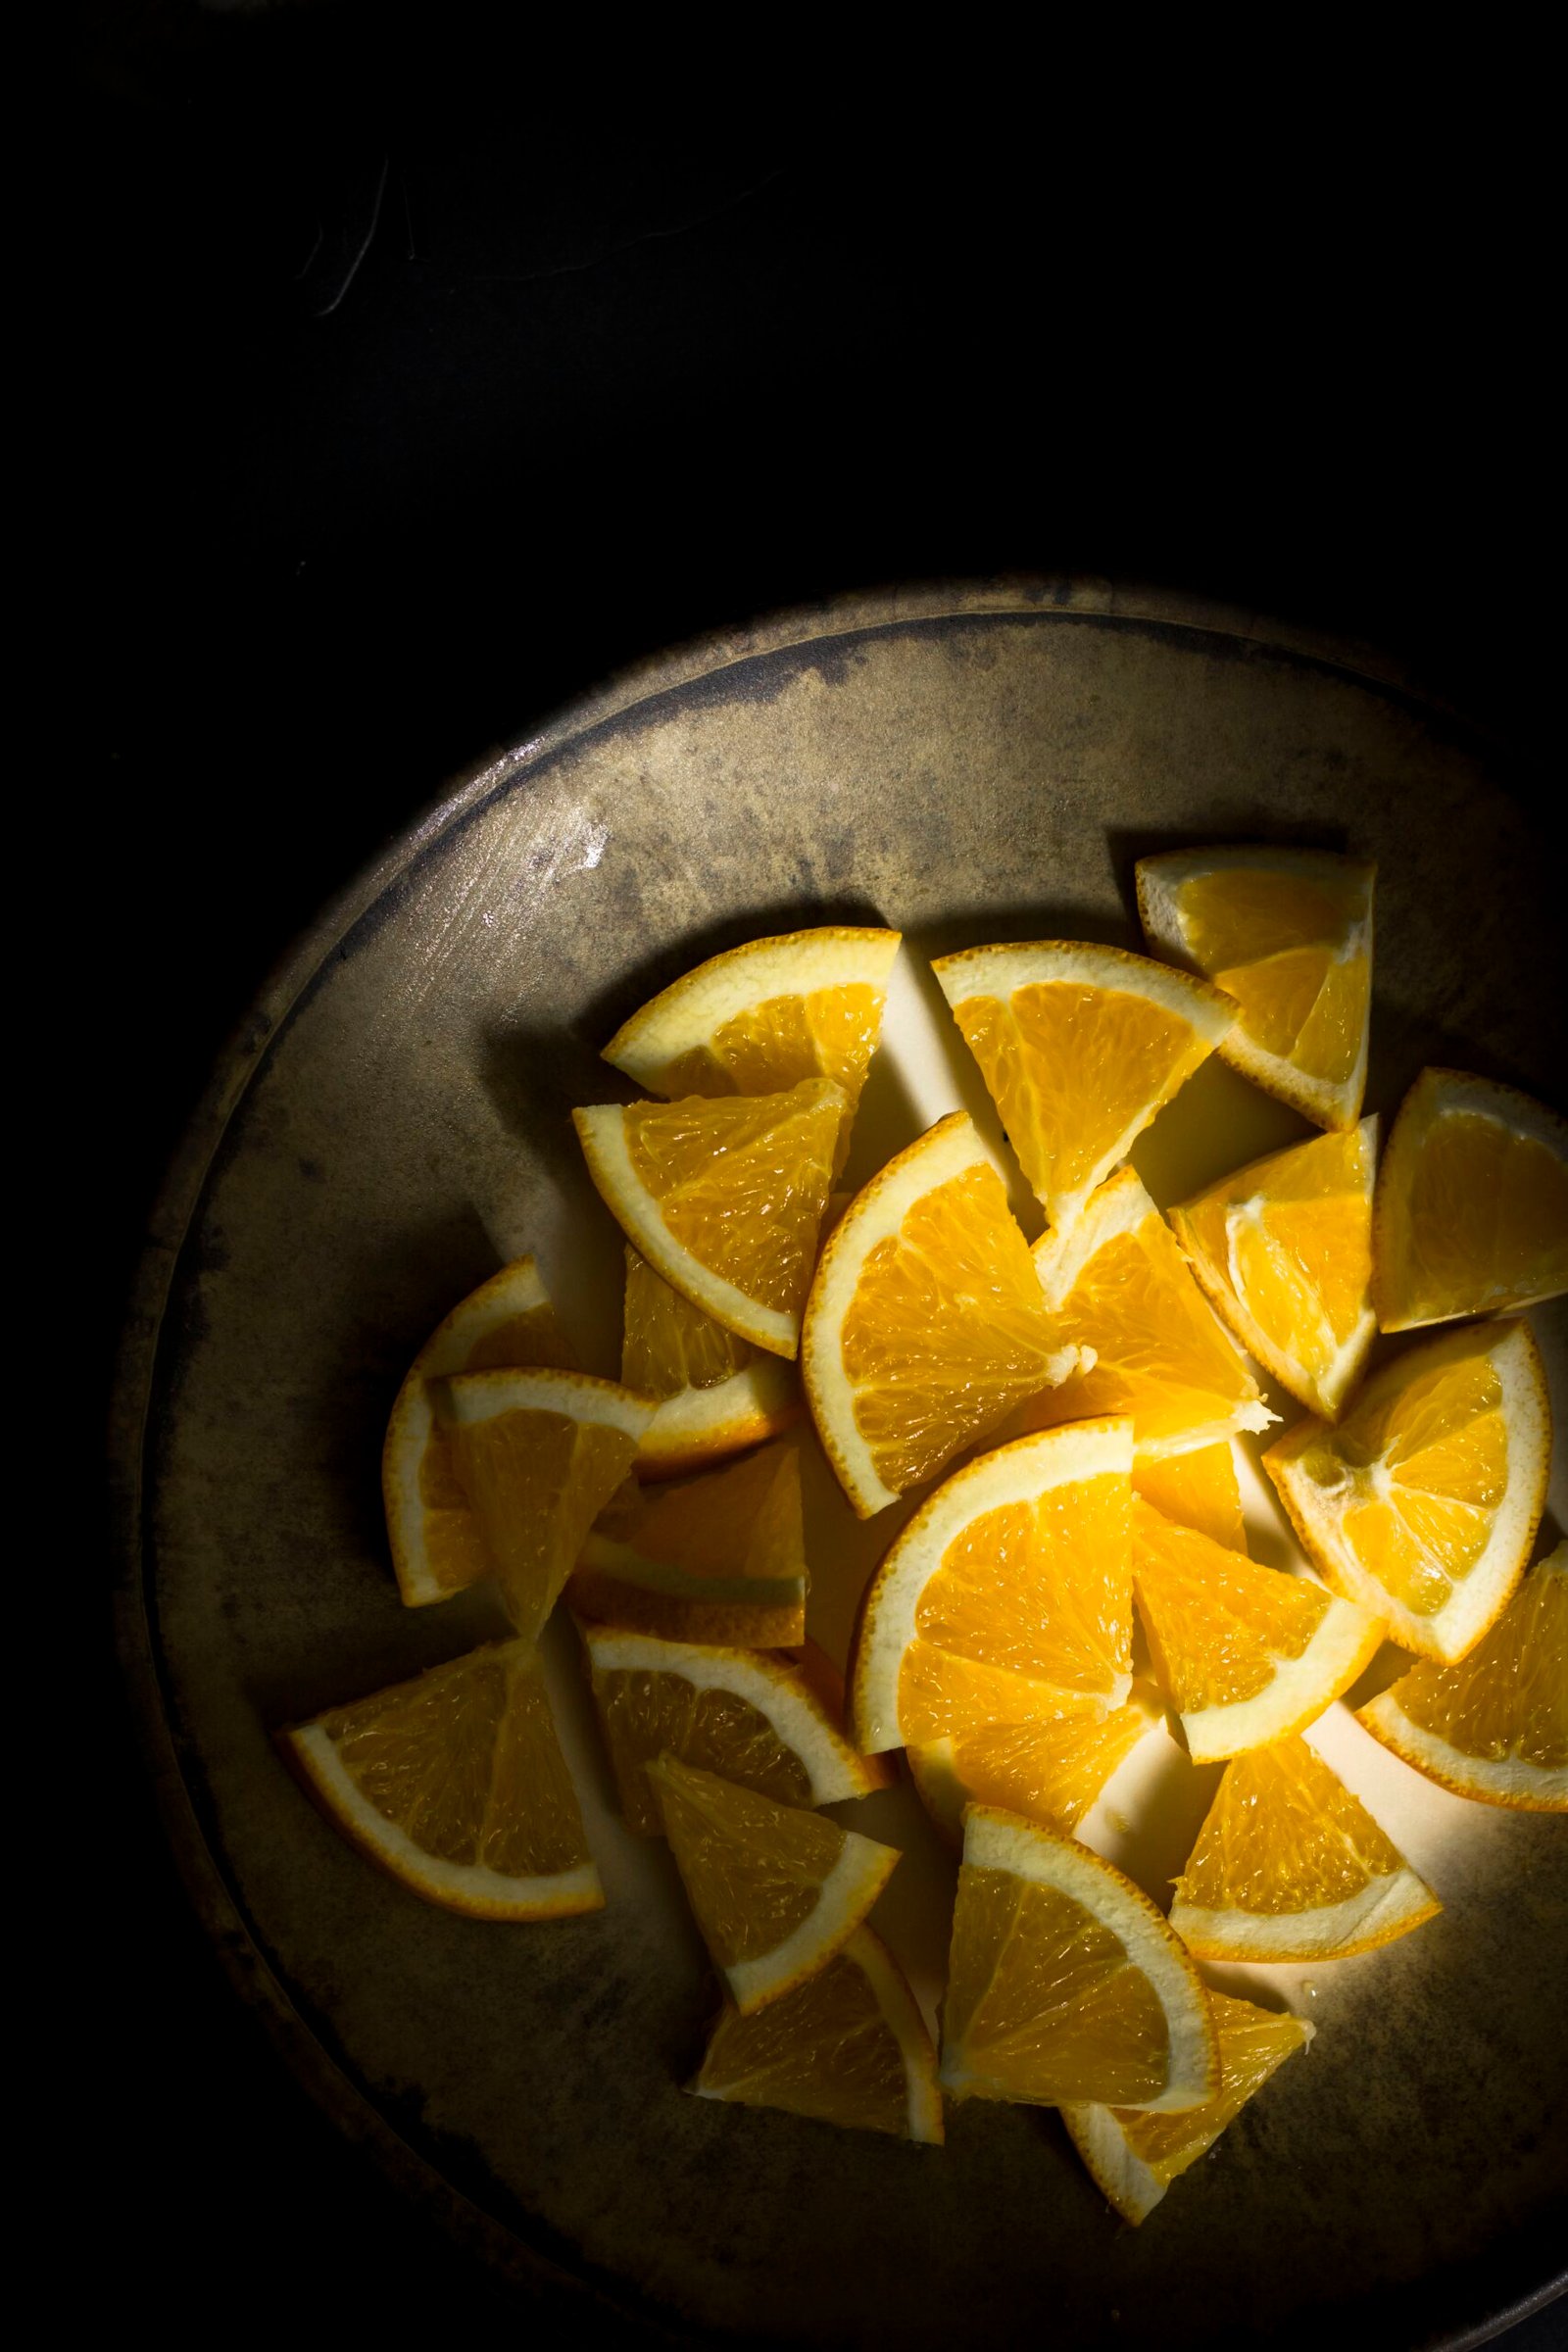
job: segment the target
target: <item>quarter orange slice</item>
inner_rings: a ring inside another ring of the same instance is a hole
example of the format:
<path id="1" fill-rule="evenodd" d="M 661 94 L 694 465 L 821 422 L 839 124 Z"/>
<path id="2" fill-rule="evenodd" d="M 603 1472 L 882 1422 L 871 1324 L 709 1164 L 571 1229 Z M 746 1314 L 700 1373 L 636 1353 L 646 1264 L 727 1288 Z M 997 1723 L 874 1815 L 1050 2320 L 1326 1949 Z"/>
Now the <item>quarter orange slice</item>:
<path id="1" fill-rule="evenodd" d="M 1511 1321 L 1459 1332 L 1409 1349 L 1371 1376 L 1336 1429 L 1309 1419 L 1272 1446 L 1262 1459 L 1311 1561 L 1334 1589 L 1386 1618 L 1391 1638 L 1401 1646 L 1448 1664 L 1464 1656 L 1501 1614 L 1525 1569 L 1545 1497 L 1551 1445 L 1549 1404 L 1540 1353 L 1527 1324 Z"/>
<path id="2" fill-rule="evenodd" d="M 1054 1228 L 1067 1227 L 1144 1129 L 1228 1033 L 1237 1009 L 1217 989 L 1144 957 L 1081 942 L 973 948 L 932 965 L 963 1036 L 979 1064 L 1017 1156 Z"/>
<path id="3" fill-rule="evenodd" d="M 780 1433 L 802 1414 L 805 1407 L 798 1377 L 779 1357 L 759 1351 L 690 1302 L 627 1246 L 621 1378 L 625 1386 L 658 1400 L 658 1409 L 639 1446 L 636 1466 L 640 1478 L 658 1479 L 697 1470 Z"/>
<path id="4" fill-rule="evenodd" d="M 1194 1954 L 1213 1961 L 1320 1961 L 1364 1952 L 1396 1939 L 1436 1915 L 1443 1906 L 1365 1808 L 1303 1738 L 1294 1738 L 1244 1755 L 1228 1766 L 1184 1872 L 1178 1880 L 1169 1923 Z"/>
<path id="5" fill-rule="evenodd" d="M 1369 1116 L 1353 1129 L 1325 1136 L 1258 1159 L 1167 1213 L 1200 1286 L 1242 1346 L 1296 1397 L 1326 1419 L 1334 1419 L 1359 1376 L 1378 1327 L 1370 1297 L 1377 1119 Z"/>
<path id="6" fill-rule="evenodd" d="M 1132 1473 L 1133 1491 L 1178 1526 L 1193 1528 L 1227 1547 L 1246 1553 L 1248 1545 L 1234 1447 L 1231 1440 L 1222 1440 L 1179 1453 L 1135 1456 Z"/>
<path id="7" fill-rule="evenodd" d="M 696 1307 L 753 1346 L 791 1359 L 798 1349 L 801 1315 L 815 1259 L 818 1228 L 828 1200 L 843 1096 L 831 1082 L 815 1079 L 775 1095 L 715 1101 L 695 1097 L 668 1103 L 604 1104 L 572 1112 L 594 1184 L 641 1255 Z"/>
<path id="8" fill-rule="evenodd" d="M 1410 1088 L 1396 1119 L 1377 1185 L 1372 1292 L 1383 1330 L 1398 1331 L 1466 1316 L 1512 1310 L 1568 1292 L 1568 1124 L 1543 1105 L 1510 1088 L 1449 1069 L 1427 1068 Z"/>
<path id="9" fill-rule="evenodd" d="M 799 1457 L 792 1446 L 773 1446 L 691 1481 L 643 1493 L 633 1481 L 608 1504 L 585 1539 L 567 1588 L 570 1606 L 580 1618 L 607 1622 L 675 1640 L 755 1648 L 786 1647 L 804 1642 L 807 1588 Z"/>
<path id="10" fill-rule="evenodd" d="M 1266 847 L 1234 847 L 1166 854 L 1139 861 L 1135 877 L 1145 935 L 1156 950 L 1213 981 L 1238 1006 L 1239 1016 L 1218 1050 L 1231 1065 L 1323 1128 L 1348 1129 L 1358 1121 L 1364 1090 L 1370 1019 L 1374 864 L 1326 852 Z"/>

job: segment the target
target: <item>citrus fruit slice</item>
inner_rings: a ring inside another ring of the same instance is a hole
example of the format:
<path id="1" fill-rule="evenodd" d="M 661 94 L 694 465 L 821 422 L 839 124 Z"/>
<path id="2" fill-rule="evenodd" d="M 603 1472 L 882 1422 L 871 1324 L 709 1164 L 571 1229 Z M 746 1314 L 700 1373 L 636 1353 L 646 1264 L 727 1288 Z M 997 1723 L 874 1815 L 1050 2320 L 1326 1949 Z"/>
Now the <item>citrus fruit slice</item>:
<path id="1" fill-rule="evenodd" d="M 525 1256 L 501 1269 L 451 1311 L 417 1354 L 394 1400 L 382 1453 L 382 1494 L 394 1568 L 405 1604 L 416 1607 L 437 1601 L 493 1572 L 493 1564 L 477 1520 L 453 1467 L 448 1433 L 434 1410 L 429 1383 L 453 1373 L 478 1369 L 539 1365 L 569 1368 L 574 1360 L 533 1257 Z"/>
<path id="2" fill-rule="evenodd" d="M 1198 1532 L 1170 1522 L 1141 1498 L 1133 1503 L 1134 1587 L 1156 1679 L 1180 1721 L 1192 1760 L 1208 1763 L 1285 1738 L 1315 1720 L 1364 1670 L 1385 1638 L 1382 1621 L 1308 1578 L 1258 1565 Z"/>
<path id="3" fill-rule="evenodd" d="M 1358 1712 L 1365 1729 L 1414 1768 L 1457 1794 L 1523 1810 L 1568 1811 L 1568 1544 L 1560 1544 L 1523 1579 L 1500 1618 L 1458 1665 L 1445 1667 L 1423 1659 Z"/>
<path id="4" fill-rule="evenodd" d="M 581 1373 L 536 1369 L 480 1371 L 450 1376 L 435 1392 L 436 1408 L 447 1431 L 453 1468 L 480 1526 L 513 1624 L 520 1634 L 535 1640 L 562 1591 L 591 1523 L 626 1475 L 653 1412 L 652 1402 L 618 1386 Z"/>
<path id="5" fill-rule="evenodd" d="M 647 1775 L 672 1854 L 706 1945 L 737 2010 L 744 2016 L 777 1998 L 829 1962 L 864 1920 L 900 1858 L 897 1852 L 816 1813 L 785 1805 L 665 1754 L 647 1766 Z"/>
<path id="6" fill-rule="evenodd" d="M 1465 1316 L 1517 1309 L 1568 1291 L 1568 1124 L 1545 1107 L 1511 1088 L 1449 1069 L 1423 1069 L 1399 1106 L 1379 1175 L 1375 1210 L 1373 1296 L 1381 1329 L 1398 1331 Z"/>
<path id="7" fill-rule="evenodd" d="M 1179 1453 L 1135 1456 L 1132 1473 L 1133 1491 L 1177 1525 L 1194 1528 L 1229 1548 L 1244 1552 L 1248 1547 L 1234 1447 L 1230 1440 L 1222 1440 Z"/>
<path id="8" fill-rule="evenodd" d="M 1435 1916 L 1443 1906 L 1361 1803 L 1305 1740 L 1298 1737 L 1250 1752 L 1229 1764 L 1177 1886 L 1169 1922 L 1191 1951 L 1202 1958 L 1229 1961 L 1303 1961 L 1344 1957 L 1388 1943 Z"/>
<path id="9" fill-rule="evenodd" d="M 1164 2112 L 1196 2107 L 1215 2094 L 1219 2079 L 1215 2035 L 1202 1984 L 1191 1959 L 1154 1905 L 1120 1872 L 1084 1847 L 998 1808 L 976 1805 L 968 1810 L 955 1912 L 943 2029 L 941 2081 L 948 2093 L 1057 2106 L 1086 2100 Z"/>
<path id="10" fill-rule="evenodd" d="M 1306 1420 L 1276 1442 L 1262 1459 L 1309 1558 L 1334 1589 L 1387 1619 L 1390 1639 L 1421 1655 L 1451 1663 L 1467 1653 L 1504 1609 L 1527 1563 L 1544 1500 L 1550 1454 L 1550 1412 L 1542 1361 L 1528 1324 L 1510 1321 L 1459 1332 L 1409 1349 L 1370 1377 L 1337 1428 Z"/>
<path id="11" fill-rule="evenodd" d="M 1321 1127 L 1343 1130 L 1357 1123 L 1364 1090 L 1370 1016 L 1375 864 L 1319 850 L 1236 847 L 1171 853 L 1138 861 L 1136 879 L 1140 915 L 1150 945 L 1204 975 L 1236 1003 L 1240 1017 L 1218 1047 L 1223 1059 Z"/>
<path id="12" fill-rule="evenodd" d="M 977 1802 L 1003 1809 L 1070 1836 L 1127 1758 L 1163 1717 L 1137 1688 L 1127 1701 L 1114 1705 L 1000 1674 L 992 1674 L 994 1715 L 984 1716 L 978 1703 L 964 1730 L 907 1747 L 906 1756 L 916 1792 L 939 1834 L 951 1847 L 961 1847 L 965 1807 Z M 969 1694 L 972 1702 L 983 1700 L 986 1676 L 976 1672 Z"/>
<path id="13" fill-rule="evenodd" d="M 631 1247 L 627 1246 L 621 1378 L 625 1386 L 658 1400 L 658 1409 L 638 1447 L 636 1469 L 642 1479 L 658 1479 L 692 1471 L 777 1435 L 805 1411 L 798 1376 L 777 1356 L 758 1351 L 672 1289 Z"/>
<path id="14" fill-rule="evenodd" d="M 1152 2116 L 1134 2110 L 1093 2105 L 1064 2106 L 1061 2117 L 1089 2172 L 1116 2212 L 1135 2226 L 1143 2222 L 1175 2180 L 1211 2147 L 1235 2117 L 1285 2060 L 1305 2046 L 1316 2031 L 1309 2022 L 1209 1990 L 1208 1999 L 1218 2046 L 1221 2084 L 1216 2095 L 1200 2107 L 1172 2116 Z"/>
<path id="15" fill-rule="evenodd" d="M 798 1348 L 801 1316 L 815 1258 L 818 1228 L 828 1200 L 842 1095 L 830 1081 L 812 1079 L 783 1093 L 719 1101 L 694 1097 L 668 1103 L 607 1104 L 577 1109 L 572 1114 L 594 1183 L 638 1251 L 666 1282 L 729 1331 L 771 1353 L 793 1358 Z"/>
<path id="16" fill-rule="evenodd" d="M 558 1740 L 539 1662 L 531 1642 L 514 1640 L 488 1645 L 351 1705 L 335 1708 L 278 1737 L 281 1749 L 332 1822 L 351 1841 L 408 1887 L 436 1904 L 479 1918 L 528 1920 L 566 1916 L 603 1907 L 603 1890 L 585 1842 L 578 1801 Z"/>
<path id="17" fill-rule="evenodd" d="M 936 1475 L 961 1449 L 997 1427 L 1019 1403 L 1059 1379 L 1080 1359 L 1061 1346 L 1046 1308 L 1025 1242 L 1009 1211 L 1001 1179 L 967 1115 L 954 1112 L 895 1157 L 853 1200 L 823 1250 L 807 1306 L 801 1354 L 807 1394 L 819 1438 L 858 1515 L 868 1518 L 909 1488 Z"/>
<path id="18" fill-rule="evenodd" d="M 709 2098 L 778 2109 L 838 2125 L 937 2144 L 943 2140 L 942 2102 L 931 2042 L 916 2003 L 893 1957 L 872 1931 L 861 1926 L 824 1968 L 750 2016 L 725 2005 L 691 2089 Z"/>
<path id="19" fill-rule="evenodd" d="M 1028 1404 L 1020 1418 L 1033 1426 L 1103 1415 L 1131 1415 L 1138 1455 L 1189 1450 L 1243 1430 L 1261 1431 L 1273 1421 L 1250 1369 L 1200 1290 L 1178 1245 L 1133 1169 L 1126 1169 L 1102 1186 L 1071 1229 L 1043 1237 L 1034 1250 L 1034 1265 L 1060 1342 L 1076 1344 L 1091 1361 Z"/>
<path id="20" fill-rule="evenodd" d="M 834 1166 L 842 1168 L 865 1073 L 879 1041 L 888 979 L 901 942 L 900 932 L 875 928 L 827 927 L 746 943 L 698 965 L 646 1004 L 625 1022 L 604 1050 L 603 1057 L 652 1093 L 671 1100 L 686 1096 L 752 1096 L 781 1092 L 814 1076 L 832 1080 L 845 1096 Z"/>
<path id="21" fill-rule="evenodd" d="M 681 1643 L 616 1628 L 589 1625 L 582 1628 L 596 1701 L 625 1819 L 639 1833 L 661 1835 L 661 1822 L 644 1768 L 664 1752 L 789 1805 L 812 1807 L 865 1794 L 890 1783 L 888 1768 L 856 1753 L 838 1726 L 831 1667 L 808 1644 L 802 1657 Z"/>
<path id="22" fill-rule="evenodd" d="M 1000 1112 L 1006 1134 L 1053 1228 L 1068 1226 L 1138 1136 L 1227 1034 L 1237 1007 L 1207 984 L 1142 956 L 1083 943 L 1048 942 L 973 949 L 940 959 L 932 966 Z"/>
<path id="23" fill-rule="evenodd" d="M 799 1457 L 792 1446 L 773 1446 L 691 1481 L 646 1493 L 632 1482 L 606 1506 L 585 1540 L 566 1591 L 577 1616 L 687 1642 L 756 1648 L 786 1647 L 804 1642 L 807 1588 Z"/>
<path id="24" fill-rule="evenodd" d="M 1334 1419 L 1360 1374 L 1378 1326 L 1370 1299 L 1373 1182 L 1376 1166 L 1377 1119 L 1370 1116 L 1348 1131 L 1324 1135 L 1255 1161 L 1168 1211 L 1169 1221 L 1203 1291 L 1243 1347 L 1297 1398 L 1326 1419 Z"/>

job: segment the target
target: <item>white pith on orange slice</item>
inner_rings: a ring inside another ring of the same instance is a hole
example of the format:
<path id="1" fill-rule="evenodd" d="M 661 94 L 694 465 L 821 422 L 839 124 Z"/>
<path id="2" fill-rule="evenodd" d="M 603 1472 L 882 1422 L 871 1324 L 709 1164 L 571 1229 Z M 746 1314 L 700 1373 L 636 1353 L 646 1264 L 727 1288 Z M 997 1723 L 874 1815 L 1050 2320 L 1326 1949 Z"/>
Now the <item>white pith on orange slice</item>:
<path id="1" fill-rule="evenodd" d="M 1233 1441 L 1224 1439 L 1177 1453 L 1135 1455 L 1132 1473 L 1133 1491 L 1179 1526 L 1194 1528 L 1227 1547 L 1244 1553 L 1249 1549 Z"/>
<path id="2" fill-rule="evenodd" d="M 1392 1333 L 1465 1316 L 1514 1311 L 1568 1291 L 1568 1123 L 1543 1104 L 1511 1088 L 1468 1074 L 1436 1067 L 1423 1070 L 1400 1104 L 1379 1174 L 1375 1209 L 1372 1291 L 1380 1327 Z"/>
<path id="3" fill-rule="evenodd" d="M 1262 1459 L 1309 1558 L 1333 1589 L 1386 1618 L 1391 1640 L 1418 1654 L 1450 1663 L 1465 1655 L 1501 1614 L 1525 1569 L 1544 1501 L 1552 1443 L 1549 1404 L 1541 1355 L 1527 1323 L 1509 1321 L 1463 1330 L 1407 1349 L 1369 1378 L 1336 1428 L 1309 1419 L 1276 1442 Z"/>
<path id="4" fill-rule="evenodd" d="M 1333 1420 L 1360 1375 L 1378 1327 L 1371 1303 L 1373 1188 L 1376 1169 L 1376 1116 L 1346 1132 L 1325 1135 L 1259 1159 L 1168 1211 L 1169 1221 L 1203 1291 L 1243 1347 L 1309 1410 Z"/>
<path id="5" fill-rule="evenodd" d="M 810 1080 L 787 1091 L 757 1097 L 589 1106 L 572 1114 L 593 1182 L 634 1247 L 663 1279 L 707 1314 L 742 1339 L 773 1354 L 793 1358 L 798 1349 L 801 1316 L 815 1260 L 819 1226 L 828 1200 L 843 1096 L 828 1080 Z"/>
<path id="6" fill-rule="evenodd" d="M 1067 1226 L 1153 1117 L 1225 1037 L 1237 1009 L 1219 991 L 1171 967 L 1119 950 L 1071 941 L 976 948 L 939 959 L 932 967 L 990 1090 L 1020 1163 L 1054 1229 Z"/>
<path id="7" fill-rule="evenodd" d="M 801 1416 L 805 1408 L 798 1373 L 780 1357 L 755 1349 L 673 1289 L 628 1244 L 621 1367 L 623 1385 L 656 1399 L 659 1407 L 639 1446 L 636 1466 L 639 1478 L 660 1479 L 701 1469 L 780 1433 Z"/>
<path id="8" fill-rule="evenodd" d="M 643 1491 L 631 1481 L 606 1507 L 584 1541 L 566 1590 L 575 1615 L 681 1641 L 753 1648 L 788 1647 L 803 1642 L 808 1589 L 799 1456 L 792 1445 L 774 1445 L 689 1481 Z"/>
<path id="9" fill-rule="evenodd" d="M 1150 945 L 1207 978 L 1237 1004 L 1238 1019 L 1217 1050 L 1231 1065 L 1323 1128 L 1348 1129 L 1359 1119 L 1365 1081 L 1370 1019 L 1375 864 L 1334 853 L 1268 847 L 1227 847 L 1165 854 L 1138 861 L 1136 883 L 1141 919 Z"/>
<path id="10" fill-rule="evenodd" d="M 536 1652 L 530 1642 L 514 1640 L 490 1645 L 279 1735 L 282 1751 L 336 1827 L 358 1847 L 412 1890 L 444 1907 L 488 1920 L 539 1920 L 597 1910 L 605 1899 L 584 1837 L 578 1800 L 560 1747 Z"/>

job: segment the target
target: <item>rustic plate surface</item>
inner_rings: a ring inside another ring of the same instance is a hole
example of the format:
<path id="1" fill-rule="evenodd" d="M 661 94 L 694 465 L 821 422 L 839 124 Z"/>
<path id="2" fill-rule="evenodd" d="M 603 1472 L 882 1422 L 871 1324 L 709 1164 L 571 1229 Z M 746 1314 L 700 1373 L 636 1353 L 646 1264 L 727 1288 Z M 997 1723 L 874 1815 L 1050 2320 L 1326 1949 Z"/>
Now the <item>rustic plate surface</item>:
<path id="1" fill-rule="evenodd" d="M 550 1663 L 611 1903 L 597 1918 L 517 1930 L 426 1908 L 366 1864 L 313 1813 L 269 1743 L 271 1729 L 455 1653 L 495 1625 L 480 1594 L 413 1614 L 399 1607 L 378 1509 L 377 1459 L 388 1404 L 411 1356 L 445 1309 L 506 1257 L 535 1249 L 593 1369 L 617 1368 L 619 1241 L 580 1168 L 568 1107 L 627 1094 L 596 1050 L 632 1006 L 702 955 L 742 938 L 827 918 L 895 923 L 909 942 L 851 1169 L 857 1178 L 956 1102 L 984 1102 L 934 1008 L 922 957 L 989 938 L 1086 937 L 1133 945 L 1132 858 L 1192 839 L 1276 838 L 1349 847 L 1381 861 L 1370 1107 L 1388 1112 L 1423 1061 L 1480 1068 L 1550 1097 L 1561 1084 L 1561 910 L 1543 845 L 1498 755 L 1384 672 L 1283 631 L 1185 603 L 1066 586 L 918 592 L 795 616 L 666 661 L 581 709 L 459 790 L 330 911 L 279 979 L 216 1085 L 164 1200 L 121 1391 L 124 1646 L 177 1847 L 202 1912 L 305 2080 L 370 2152 L 540 2295 L 607 2300 L 632 2336 L 919 2346 L 1013 2344 L 1043 2326 L 1077 2345 L 1315 2333 L 1353 2311 L 1395 2344 L 1470 2341 L 1550 2289 L 1564 2165 L 1568 1823 L 1468 1806 L 1426 1786 L 1342 1722 L 1337 1747 L 1446 1901 L 1443 1919 L 1380 1954 L 1279 1978 L 1319 2034 L 1139 2232 L 1113 2220 L 1049 2115 L 972 2104 L 952 2112 L 946 2150 L 917 2149 L 682 2097 L 710 1996 L 663 1850 L 630 1840 L 612 1815 L 569 1639 L 553 1627 Z M 1211 1063 L 1136 1154 L 1161 1200 L 1305 1128 Z M 953 1879 L 906 1788 L 843 1812 L 909 1849 L 877 1918 L 932 2004 Z M 858 1531 L 812 1475 L 813 1626 L 840 1655 L 855 1599 L 898 1514 Z M 1265 1491 L 1248 1498 L 1259 1557 L 1287 1556 Z M 1563 1414 L 1563 1318 L 1538 1314 Z"/>

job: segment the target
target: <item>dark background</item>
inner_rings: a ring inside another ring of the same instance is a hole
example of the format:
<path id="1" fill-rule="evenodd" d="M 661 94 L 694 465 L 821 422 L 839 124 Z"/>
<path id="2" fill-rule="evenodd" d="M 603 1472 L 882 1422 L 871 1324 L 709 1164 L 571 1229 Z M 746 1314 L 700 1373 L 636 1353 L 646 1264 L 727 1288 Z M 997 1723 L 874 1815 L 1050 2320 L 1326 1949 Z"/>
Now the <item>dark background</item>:
<path id="1" fill-rule="evenodd" d="M 112 1180 L 94 1193 L 95 1246 L 110 1274 L 103 1369 L 160 1172 L 224 1041 L 298 928 L 454 774 L 620 666 L 713 626 L 894 578 L 1079 571 L 1192 590 L 1379 643 L 1514 746 L 1519 789 L 1543 799 L 1554 671 L 1546 642 L 1547 327 L 1544 144 L 1529 117 L 1529 59 L 1465 49 L 1384 64 L 1316 51 L 1154 50 L 1127 17 L 1097 55 L 1061 30 L 1017 54 L 978 24 L 963 56 L 930 55 L 917 92 L 775 19 L 687 55 L 627 55 L 612 18 L 501 47 L 488 15 L 321 6 L 222 7 L 80 8 L 49 185 L 60 234 L 62 474 L 67 630 L 85 682 L 91 884 L 108 1049 L 95 1075 Z M 102 2132 L 127 2292 L 153 2285 L 176 2338 L 225 2294 L 257 2328 L 414 2326 L 428 2313 L 512 2324 L 494 2288 L 401 2209 L 294 2089 L 230 1993 L 181 1895 L 129 1752 L 107 1659 L 102 1713 L 116 1736 L 106 1843 L 120 1917 L 136 1919 L 107 1999 Z M 1549 2314 L 1520 2334 L 1521 2352 L 1563 2340 Z"/>

